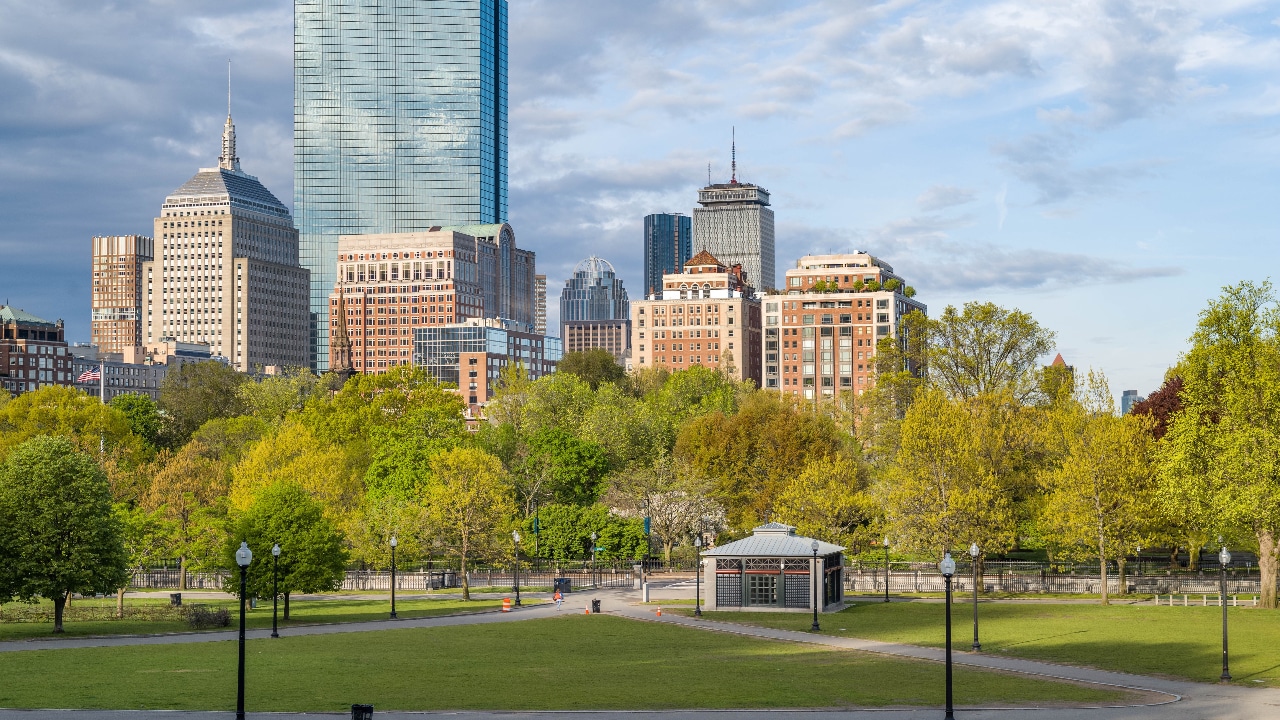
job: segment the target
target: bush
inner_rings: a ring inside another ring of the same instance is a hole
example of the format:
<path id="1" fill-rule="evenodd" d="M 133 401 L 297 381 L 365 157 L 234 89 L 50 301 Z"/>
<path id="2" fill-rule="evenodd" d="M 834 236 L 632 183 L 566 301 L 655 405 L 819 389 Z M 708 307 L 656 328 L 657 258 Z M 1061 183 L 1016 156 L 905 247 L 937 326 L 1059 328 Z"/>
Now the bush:
<path id="1" fill-rule="evenodd" d="M 228 627 L 232 620 L 229 612 L 225 607 L 212 610 L 206 605 L 191 605 L 185 607 L 184 615 L 189 626 L 193 629 L 201 630 L 211 628 Z"/>

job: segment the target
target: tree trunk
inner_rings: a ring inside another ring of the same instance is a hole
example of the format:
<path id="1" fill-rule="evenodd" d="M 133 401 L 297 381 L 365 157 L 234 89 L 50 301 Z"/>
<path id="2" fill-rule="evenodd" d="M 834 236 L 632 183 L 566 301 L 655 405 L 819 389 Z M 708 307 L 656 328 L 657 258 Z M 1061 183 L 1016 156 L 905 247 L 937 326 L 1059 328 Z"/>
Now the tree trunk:
<path id="1" fill-rule="evenodd" d="M 61 594 L 54 598 L 55 614 L 53 633 L 64 633 L 63 624 L 64 609 L 66 605 L 68 594 Z"/>
<path id="2" fill-rule="evenodd" d="M 1128 594 L 1127 585 L 1126 560 L 1123 556 L 1119 556 L 1117 560 L 1117 565 L 1118 569 L 1117 576 L 1117 584 L 1118 582 L 1117 594 L 1123 596 Z"/>
<path id="3" fill-rule="evenodd" d="M 185 555 L 180 557 L 179 571 L 180 569 L 179 586 L 179 590 L 187 590 L 187 573 L 186 569 L 187 565 L 187 559 Z"/>
<path id="4" fill-rule="evenodd" d="M 976 590 L 980 595 L 986 592 L 985 587 L 984 575 L 985 573 L 985 557 L 980 555 L 975 561 L 977 573 L 976 574 L 975 586 Z"/>
<path id="5" fill-rule="evenodd" d="M 464 548 L 461 554 L 461 561 L 460 565 L 461 569 L 462 585 L 462 593 L 464 601 L 470 601 L 469 580 L 467 572 L 467 554 L 465 548 Z"/>
<path id="6" fill-rule="evenodd" d="M 1179 546 L 1173 545 L 1170 550 L 1169 562 L 1170 568 L 1177 568 L 1178 564 Z"/>
<path id="7" fill-rule="evenodd" d="M 124 616 L 124 597 L 126 588 L 122 587 L 117 590 L 117 606 L 116 617 L 122 619 Z"/>
<path id="8" fill-rule="evenodd" d="M 1257 536 L 1259 547 L 1260 593 L 1260 605 L 1265 608 L 1277 609 L 1277 562 L 1280 557 L 1280 544 L 1278 544 L 1276 534 L 1270 529 L 1258 531 Z"/>
<path id="9" fill-rule="evenodd" d="M 284 612 L 283 619 L 287 622 L 290 618 L 290 592 L 286 591 L 283 595 L 284 599 Z"/>
<path id="10" fill-rule="evenodd" d="M 1100 542 L 1100 581 L 1101 605 L 1109 605 L 1108 588 L 1108 572 L 1107 563 L 1104 552 L 1102 551 Z"/>
<path id="11" fill-rule="evenodd" d="M 670 566 L 673 542 L 665 539 L 663 541 L 664 561 L 667 566 Z"/>

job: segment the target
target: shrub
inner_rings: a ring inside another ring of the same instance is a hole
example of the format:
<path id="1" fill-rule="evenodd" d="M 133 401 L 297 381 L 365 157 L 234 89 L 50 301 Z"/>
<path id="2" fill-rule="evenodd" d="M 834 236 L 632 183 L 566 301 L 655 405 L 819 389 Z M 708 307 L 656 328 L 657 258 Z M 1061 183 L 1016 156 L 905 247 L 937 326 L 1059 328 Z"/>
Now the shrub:
<path id="1" fill-rule="evenodd" d="M 232 620 L 229 612 L 225 607 L 212 610 L 206 605 L 187 605 L 184 613 L 188 624 L 191 628 L 199 630 L 211 628 L 228 627 Z"/>

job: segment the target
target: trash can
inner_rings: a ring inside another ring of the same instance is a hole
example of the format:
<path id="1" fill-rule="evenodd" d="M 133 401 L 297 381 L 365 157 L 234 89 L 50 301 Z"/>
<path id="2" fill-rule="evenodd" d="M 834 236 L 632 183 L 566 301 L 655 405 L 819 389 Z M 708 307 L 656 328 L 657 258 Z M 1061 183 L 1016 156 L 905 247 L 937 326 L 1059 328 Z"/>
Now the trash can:
<path id="1" fill-rule="evenodd" d="M 561 577 L 559 578 L 554 578 L 554 591 L 558 591 L 562 593 L 568 593 L 571 589 L 571 579 L 566 577 Z"/>
<path id="2" fill-rule="evenodd" d="M 351 720 L 372 720 L 373 714 L 373 706 L 366 704 L 353 704 L 351 707 Z"/>
<path id="3" fill-rule="evenodd" d="M 601 612 L 601 601 L 598 599 L 593 599 L 591 602 L 591 609 L 593 614 L 597 614 Z"/>
<path id="4" fill-rule="evenodd" d="M 170 602 L 172 606 L 182 606 L 182 593 L 170 593 Z"/>

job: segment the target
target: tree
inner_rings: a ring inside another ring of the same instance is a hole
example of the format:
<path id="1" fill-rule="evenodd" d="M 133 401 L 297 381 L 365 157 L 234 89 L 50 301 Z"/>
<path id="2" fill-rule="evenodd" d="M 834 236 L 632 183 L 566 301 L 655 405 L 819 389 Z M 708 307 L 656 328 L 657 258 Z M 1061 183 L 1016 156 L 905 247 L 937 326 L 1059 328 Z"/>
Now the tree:
<path id="1" fill-rule="evenodd" d="M 292 368 L 279 375 L 268 376 L 240 384 L 237 391 L 240 400 L 247 411 L 253 415 L 269 423 L 279 423 L 291 412 L 301 409 L 309 397 L 319 388 L 319 379 L 308 370 L 301 368 Z"/>
<path id="2" fill-rule="evenodd" d="M 969 302 L 961 312 L 949 305 L 939 318 L 929 322 L 929 341 L 930 349 L 929 378 L 953 398 L 971 398 L 989 392 L 1010 391 L 1018 400 L 1024 400 L 1034 392 L 1038 359 L 1052 349 L 1056 334 L 1043 328 L 1028 314 L 1018 310 L 1009 310 L 990 303 Z"/>
<path id="3" fill-rule="evenodd" d="M 461 413 L 461 403 L 441 403 L 421 406 L 412 410 L 392 424 L 374 428 L 371 432 L 371 462 L 364 474 L 365 485 L 369 494 L 375 498 L 387 495 L 393 495 L 413 502 L 420 498 L 422 489 L 430 480 L 430 459 L 438 452 L 465 442 L 469 435 Z"/>
<path id="4" fill-rule="evenodd" d="M 1189 350 L 1178 367 L 1184 384 L 1180 396 L 1184 410 L 1175 414 L 1160 447 L 1161 500 L 1170 516 L 1193 517 L 1229 541 L 1245 543 L 1258 550 L 1262 607 L 1276 608 L 1277 563 L 1280 559 L 1280 316 L 1271 284 L 1245 282 L 1229 287 L 1202 312 Z"/>
<path id="5" fill-rule="evenodd" d="M 615 383 L 621 381 L 625 375 L 625 369 L 617 363 L 612 353 L 602 348 L 592 348 L 587 350 L 565 353 L 557 366 L 557 373 L 568 373 L 576 376 L 588 384 L 593 391 L 597 390 L 602 383 Z"/>
<path id="6" fill-rule="evenodd" d="M 127 557 L 127 565 L 130 570 L 145 570 L 157 560 L 163 544 L 163 522 L 158 512 L 150 512 L 142 508 L 124 503 L 117 503 L 114 508 L 121 527 L 121 535 Z M 121 585 L 117 591 L 117 617 L 124 618 L 124 595 L 128 585 Z"/>
<path id="7" fill-rule="evenodd" d="M 148 395 L 129 393 L 117 395 L 110 400 L 109 405 L 124 414 L 129 423 L 132 433 L 142 440 L 152 450 L 159 447 L 162 419 L 158 405 Z"/>
<path id="8" fill-rule="evenodd" d="M 162 524 L 166 551 L 179 558 L 179 589 L 185 589 L 193 558 L 197 567 L 206 567 L 215 556 L 214 548 L 225 509 L 224 499 L 229 489 L 229 479 L 226 464 L 218 459 L 213 451 L 199 440 L 194 439 L 176 453 L 163 455 L 156 463 L 161 466 L 140 502 L 143 510 L 156 513 Z"/>
<path id="9" fill-rule="evenodd" d="M 646 553 L 647 543 L 643 530 L 643 521 L 639 518 L 625 518 L 611 513 L 607 506 L 598 503 L 587 506 L 555 504 L 540 507 L 538 515 L 538 546 L 540 555 L 557 561 L 576 560 L 591 556 L 591 533 L 598 535 L 596 545 L 602 549 L 596 556 L 599 560 L 633 559 L 642 558 Z M 523 520 L 522 533 L 526 539 L 526 549 L 533 549 L 534 517 Z"/>
<path id="10" fill-rule="evenodd" d="M 1153 469 L 1150 462 L 1152 442 L 1147 419 L 1133 416 L 1118 417 L 1114 414 L 1112 398 L 1102 375 L 1091 372 L 1087 383 L 1094 402 L 1075 403 L 1061 413 L 1059 421 L 1068 425 L 1066 454 L 1061 464 L 1044 473 L 1043 480 L 1048 496 L 1042 512 L 1043 523 L 1050 531 L 1051 542 L 1064 554 L 1070 556 L 1097 556 L 1100 567 L 1102 605 L 1108 604 L 1108 560 L 1114 557 L 1120 564 L 1120 594 L 1126 593 L 1123 559 L 1150 536 L 1153 524 Z"/>
<path id="11" fill-rule="evenodd" d="M 497 458 L 478 448 L 460 447 L 441 452 L 432 459 L 431 466 L 435 478 L 427 493 L 428 517 L 437 537 L 459 555 L 464 599 L 470 600 L 469 583 L 467 579 L 468 560 L 476 555 L 494 551 L 496 545 L 503 540 L 515 511 L 515 506 L 502 464 Z"/>
<path id="12" fill-rule="evenodd" d="M 283 481 L 302 487 L 323 506 L 328 517 L 337 524 L 359 505 L 363 494 L 359 471 L 341 447 L 323 442 L 306 426 L 294 421 L 287 421 L 273 432 L 252 446 L 232 471 L 233 479 L 228 497 L 232 511 L 245 511 L 253 504 L 255 496 L 265 488 Z"/>
<path id="13" fill-rule="evenodd" d="M 278 588 L 285 600 L 284 620 L 290 620 L 290 594 L 331 591 L 340 588 L 345 575 L 347 555 L 342 536 L 326 517 L 322 506 L 302 487 L 288 481 L 274 483 L 261 490 L 247 510 L 235 517 L 224 547 L 223 564 L 233 572 L 226 577 L 224 590 L 234 594 L 239 594 L 238 566 L 235 561 L 235 552 L 243 541 L 248 543 L 253 559 L 247 571 L 246 588 L 251 596 L 273 597 L 273 557 L 270 551 L 275 543 L 280 545 Z"/>
<path id="14" fill-rule="evenodd" d="M 113 510 L 107 477 L 95 461 L 66 438 L 43 436 L 30 439 L 13 450 L 0 468 L 0 525 L 7 528 L 9 586 L 4 595 L 32 603 L 37 597 L 52 599 L 55 610 L 55 633 L 63 632 L 63 613 L 69 593 L 108 593 L 127 583 L 126 557 L 119 520 Z"/>
<path id="15" fill-rule="evenodd" d="M 614 476 L 603 500 L 615 514 L 630 518 L 650 517 L 650 534 L 660 543 L 665 563 L 670 563 L 672 551 L 678 544 L 689 539 L 696 533 L 719 533 L 727 526 L 723 507 L 711 497 L 713 482 L 691 470 L 688 464 L 675 459 L 663 451 L 650 465 L 634 465 Z"/>
<path id="16" fill-rule="evenodd" d="M 101 448 L 111 452 L 122 448 L 128 455 L 139 442 L 132 434 L 129 420 L 123 412 L 101 403 L 99 399 L 69 387 L 53 385 L 46 385 L 34 391 L 25 393 L 0 406 L 0 460 L 13 448 L 34 437 L 45 435 L 58 436 L 70 439 L 83 451 L 98 454 Z"/>
<path id="17" fill-rule="evenodd" d="M 878 502 L 867 492 L 869 485 L 866 470 L 850 459 L 825 457 L 812 460 L 791 480 L 778 498 L 775 508 L 775 516 L 778 521 L 795 526 L 799 533 L 843 545 L 849 549 L 850 554 L 856 554 L 875 543 L 881 514 Z"/>
<path id="18" fill-rule="evenodd" d="M 244 413 L 244 404 L 239 395 L 239 388 L 247 377 L 221 362 L 211 360 L 184 364 L 175 370 L 170 370 L 161 385 L 159 396 L 159 405 L 165 416 L 164 434 L 169 447 L 178 447 L 185 443 L 198 428 L 211 419 L 231 417 Z"/>
<path id="19" fill-rule="evenodd" d="M 1154 439 L 1158 441 L 1164 437 L 1172 420 L 1184 408 L 1180 396 L 1183 386 L 1183 379 L 1177 375 L 1170 375 L 1156 392 L 1151 393 L 1146 399 L 1134 405 L 1131 409 L 1131 413 L 1140 416 L 1144 415 L 1152 418 L 1152 434 Z"/>
<path id="20" fill-rule="evenodd" d="M 885 501 L 891 533 L 905 549 L 940 557 L 943 551 L 976 542 L 989 552 L 1004 552 L 1013 544 L 1017 519 L 1013 500 L 973 443 L 975 427 L 973 412 L 965 402 L 951 399 L 938 389 L 932 389 L 922 393 L 906 414 L 902 426 L 901 448 L 889 473 Z"/>
<path id="21" fill-rule="evenodd" d="M 546 479 L 541 487 L 546 496 L 556 502 L 566 504 L 589 505 L 595 502 L 600 494 L 604 478 L 609 469 L 607 460 L 602 449 L 593 443 L 581 440 L 565 431 L 557 428 L 544 428 L 529 438 L 529 455 L 526 462 L 531 468 L 530 474 Z"/>

